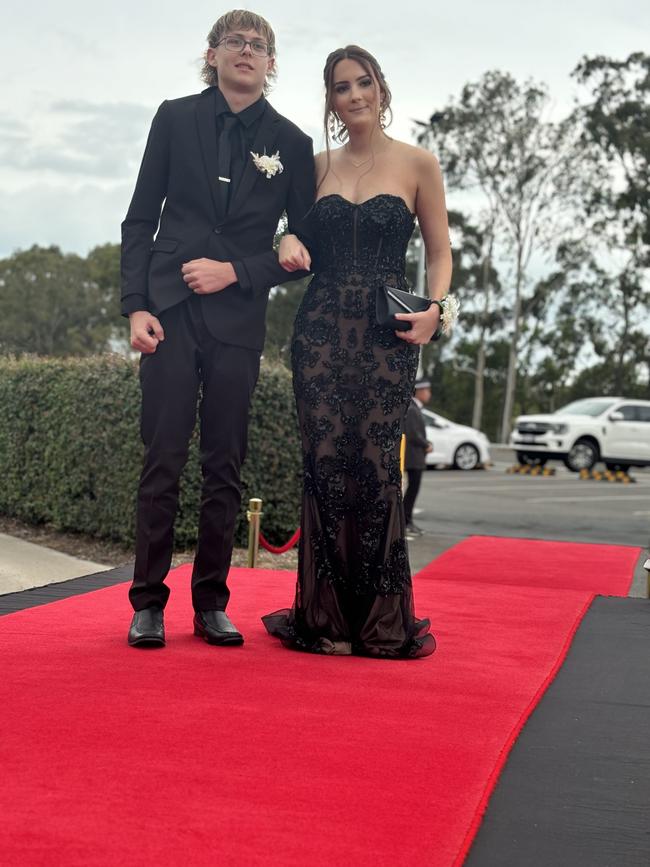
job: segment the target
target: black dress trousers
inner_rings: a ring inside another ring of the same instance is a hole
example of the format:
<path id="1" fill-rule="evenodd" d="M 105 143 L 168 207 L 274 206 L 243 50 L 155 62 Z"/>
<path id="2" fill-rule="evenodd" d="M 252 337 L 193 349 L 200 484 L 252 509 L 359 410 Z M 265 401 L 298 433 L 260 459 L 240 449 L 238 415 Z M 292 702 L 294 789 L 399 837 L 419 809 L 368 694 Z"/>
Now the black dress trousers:
<path id="1" fill-rule="evenodd" d="M 170 567 L 173 548 L 173 528 L 178 502 L 179 479 L 187 458 L 190 438 L 195 425 L 198 399 L 201 384 L 200 423 L 200 451 L 203 480 L 198 542 L 192 577 L 192 599 L 195 610 L 225 609 L 230 594 L 226 582 L 231 558 L 235 523 L 241 502 L 240 470 L 246 451 L 250 403 L 259 373 L 260 357 L 259 351 L 223 343 L 211 336 L 205 324 L 200 296 L 192 296 L 186 301 L 163 312 L 159 317 L 166 336 L 153 354 L 142 356 L 140 370 L 142 397 L 141 434 L 146 450 L 138 494 L 134 580 L 128 594 L 135 610 L 166 604 L 170 589 L 163 583 Z"/>

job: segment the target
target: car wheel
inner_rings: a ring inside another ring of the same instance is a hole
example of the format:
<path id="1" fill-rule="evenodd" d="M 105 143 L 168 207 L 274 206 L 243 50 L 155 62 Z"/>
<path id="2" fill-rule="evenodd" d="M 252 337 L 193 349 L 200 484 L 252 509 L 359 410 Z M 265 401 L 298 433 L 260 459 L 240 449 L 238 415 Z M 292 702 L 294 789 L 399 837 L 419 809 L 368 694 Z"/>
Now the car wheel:
<path id="1" fill-rule="evenodd" d="M 544 455 L 535 453 L 517 451 L 516 454 L 518 462 L 523 465 L 538 466 L 542 467 L 548 462 L 548 457 Z"/>
<path id="2" fill-rule="evenodd" d="M 579 472 L 582 470 L 590 470 L 598 460 L 599 456 L 598 447 L 592 440 L 580 439 L 571 448 L 565 461 L 567 468 L 574 472 Z"/>
<path id="3" fill-rule="evenodd" d="M 473 470 L 478 466 L 480 458 L 478 449 L 470 443 L 463 443 L 455 451 L 453 464 L 455 468 L 462 470 Z"/>

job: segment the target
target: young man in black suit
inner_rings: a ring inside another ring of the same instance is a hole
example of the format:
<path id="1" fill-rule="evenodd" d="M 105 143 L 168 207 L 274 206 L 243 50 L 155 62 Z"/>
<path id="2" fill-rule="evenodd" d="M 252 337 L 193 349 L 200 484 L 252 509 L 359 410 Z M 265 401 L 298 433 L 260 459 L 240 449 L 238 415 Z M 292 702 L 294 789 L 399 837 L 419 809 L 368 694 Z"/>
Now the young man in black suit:
<path id="1" fill-rule="evenodd" d="M 240 468 L 246 452 L 249 406 L 259 372 L 269 288 L 306 272 L 286 273 L 271 246 L 280 216 L 287 212 L 290 231 L 301 234 L 301 222 L 315 200 L 312 140 L 272 108 L 265 98 L 275 61 L 275 36 L 268 22 L 253 13 L 237 9 L 221 17 L 209 32 L 203 77 L 209 87 L 199 94 L 163 102 L 154 118 L 130 207 L 122 226 L 122 313 L 130 317 L 131 345 L 142 353 L 140 372 L 142 392 L 141 433 L 146 449 L 138 493 L 135 570 L 129 597 L 135 611 L 128 637 L 129 644 L 165 644 L 163 612 L 170 591 L 163 581 L 170 569 L 179 480 L 187 455 L 201 387 L 200 427 L 203 483 L 198 542 L 192 577 L 195 634 L 215 645 L 241 644 L 244 639 L 225 613 L 229 595 L 226 581 L 231 559 L 235 523 L 241 501 Z"/>

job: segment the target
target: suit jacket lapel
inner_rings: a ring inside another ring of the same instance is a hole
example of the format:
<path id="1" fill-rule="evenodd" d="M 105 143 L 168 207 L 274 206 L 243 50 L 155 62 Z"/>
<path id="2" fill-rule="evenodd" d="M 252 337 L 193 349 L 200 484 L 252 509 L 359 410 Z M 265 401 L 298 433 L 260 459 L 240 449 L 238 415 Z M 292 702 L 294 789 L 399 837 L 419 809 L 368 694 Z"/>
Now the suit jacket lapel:
<path id="1" fill-rule="evenodd" d="M 281 124 L 281 117 L 268 102 L 253 144 L 252 152 L 262 155 L 265 151 L 268 156 L 274 153 L 274 147 Z M 249 152 L 243 174 L 233 199 L 231 200 L 228 212 L 229 217 L 236 213 L 249 196 L 256 181 L 263 176 L 256 167 Z M 262 181 L 270 184 L 271 180 L 264 177 Z"/>
<path id="2" fill-rule="evenodd" d="M 219 190 L 218 171 L 217 137 L 216 130 L 216 108 L 214 96 L 214 88 L 210 88 L 202 92 L 201 96 L 196 105 L 196 112 L 198 131 L 204 163 L 209 185 L 210 192 L 217 217 L 222 218 L 226 215 L 221 214 Z"/>

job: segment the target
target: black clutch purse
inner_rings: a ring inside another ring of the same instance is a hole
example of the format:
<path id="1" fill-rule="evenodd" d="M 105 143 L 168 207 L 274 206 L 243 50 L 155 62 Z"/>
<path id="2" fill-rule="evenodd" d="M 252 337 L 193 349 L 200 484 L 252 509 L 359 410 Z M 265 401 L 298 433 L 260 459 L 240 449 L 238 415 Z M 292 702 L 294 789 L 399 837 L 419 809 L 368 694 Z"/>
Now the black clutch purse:
<path id="1" fill-rule="evenodd" d="M 407 331 L 412 327 L 410 322 L 403 320 L 395 319 L 395 313 L 417 313 L 427 311 L 433 302 L 429 299 L 388 285 L 383 285 L 377 290 L 376 301 L 376 320 L 378 325 L 392 330 Z M 431 340 L 437 340 L 442 335 L 440 326 L 433 335 Z"/>

